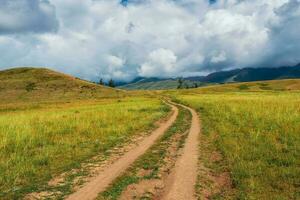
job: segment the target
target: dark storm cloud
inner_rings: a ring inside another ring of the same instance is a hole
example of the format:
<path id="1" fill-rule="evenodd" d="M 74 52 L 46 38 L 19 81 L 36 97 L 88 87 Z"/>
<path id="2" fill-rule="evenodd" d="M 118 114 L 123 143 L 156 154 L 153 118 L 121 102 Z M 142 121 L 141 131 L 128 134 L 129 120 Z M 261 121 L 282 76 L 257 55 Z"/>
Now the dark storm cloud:
<path id="1" fill-rule="evenodd" d="M 261 63 L 256 63 L 256 65 L 261 66 L 267 66 L 273 67 L 271 66 L 294 65 L 300 62 L 300 1 L 296 0 L 290 0 L 274 11 L 278 18 L 277 22 L 270 25 L 269 40 L 270 40 L 269 44 L 268 49 L 264 58 Z"/>
<path id="2" fill-rule="evenodd" d="M 20 34 L 30 32 L 38 33 L 51 32 L 58 30 L 58 22 L 56 18 L 55 11 L 55 7 L 47 0 L 0 0 L 0 34 Z"/>

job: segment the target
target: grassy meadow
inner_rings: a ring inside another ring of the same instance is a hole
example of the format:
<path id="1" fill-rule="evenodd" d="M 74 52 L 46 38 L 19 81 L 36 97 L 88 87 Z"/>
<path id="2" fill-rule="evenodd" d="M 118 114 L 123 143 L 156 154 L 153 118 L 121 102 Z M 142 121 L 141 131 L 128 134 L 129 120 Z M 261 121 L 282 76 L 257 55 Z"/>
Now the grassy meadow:
<path id="1" fill-rule="evenodd" d="M 232 182 L 231 191 L 223 191 L 213 196 L 213 199 L 273 199 L 277 200 L 294 199 L 300 199 L 300 80 L 283 80 L 217 85 L 187 90 L 145 91 L 125 91 L 101 86 L 63 74 L 46 69 L 26 68 L 19 68 L 4 71 L 0 71 L 0 199 L 20 199 L 27 193 L 42 190 L 50 179 L 64 172 L 79 168 L 81 164 L 96 155 L 108 155 L 111 150 L 129 142 L 133 136 L 153 128 L 154 122 L 167 115 L 170 108 L 161 102 L 157 97 L 167 95 L 172 96 L 175 100 L 194 108 L 200 113 L 203 131 L 203 140 L 210 146 L 207 150 L 204 144 L 199 149 L 207 152 L 207 158 L 206 167 L 215 173 L 229 172 Z M 105 198 L 117 199 L 121 192 L 128 184 L 138 182 L 148 177 L 137 177 L 138 169 L 152 169 L 154 178 L 163 158 L 166 153 L 167 143 L 177 133 L 187 129 L 189 117 L 183 111 L 171 129 L 167 131 L 164 137 L 133 165 L 125 175 L 120 177 L 107 192 L 102 194 Z M 222 162 L 210 163 L 209 152 L 216 150 L 222 154 Z M 196 188 L 201 191 L 201 186 Z"/>
<path id="2" fill-rule="evenodd" d="M 25 193 L 37 190 L 41 185 L 45 183 L 52 177 L 69 169 L 79 167 L 81 162 L 91 157 L 100 153 L 104 153 L 108 150 L 129 140 L 131 136 L 144 131 L 153 127 L 153 122 L 165 116 L 168 112 L 169 108 L 157 99 L 138 97 L 133 98 L 109 99 L 96 101 L 59 104 L 49 104 L 38 107 L 22 107 L 20 110 L 16 109 L 1 109 L 0 115 L 0 199 L 18 199 Z"/>
<path id="3" fill-rule="evenodd" d="M 300 158 L 300 93 L 276 92 L 217 92 L 204 94 L 199 90 L 185 91 L 176 94 L 177 100 L 196 109 L 200 113 L 202 122 L 204 138 L 215 146 L 220 151 L 224 158 L 225 166 L 230 172 L 235 192 L 235 197 L 220 194 L 214 198 L 221 199 L 275 199 L 279 200 L 288 199 L 300 199 Z M 216 164 L 215 170 L 224 170 L 224 166 Z"/>

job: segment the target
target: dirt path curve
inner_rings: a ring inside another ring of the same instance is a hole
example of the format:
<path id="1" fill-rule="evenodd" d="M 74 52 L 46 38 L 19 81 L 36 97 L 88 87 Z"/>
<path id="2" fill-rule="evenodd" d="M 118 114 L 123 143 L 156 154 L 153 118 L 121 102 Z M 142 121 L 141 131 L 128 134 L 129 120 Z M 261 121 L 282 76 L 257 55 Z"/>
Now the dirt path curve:
<path id="1" fill-rule="evenodd" d="M 177 104 L 187 109 L 191 112 L 192 116 L 192 122 L 188 137 L 185 142 L 185 146 L 184 146 L 182 155 L 177 159 L 175 166 L 168 179 L 167 182 L 165 193 L 162 198 L 164 200 L 191 200 L 196 199 L 195 194 L 195 186 L 197 178 L 198 149 L 199 142 L 198 138 L 200 131 L 200 124 L 198 116 L 195 110 L 188 107 Z"/>
<path id="2" fill-rule="evenodd" d="M 163 135 L 166 130 L 174 123 L 177 117 L 178 113 L 178 108 L 173 105 L 169 104 L 172 108 L 173 113 L 167 121 L 163 123 L 140 143 L 139 145 L 131 150 L 125 154 L 113 164 L 109 166 L 93 179 L 77 191 L 66 198 L 68 200 L 92 200 L 96 198 L 100 192 L 102 192 L 108 187 L 110 183 L 112 183 L 114 179 L 121 175 L 137 158 L 145 153 L 155 142 L 159 137 Z"/>

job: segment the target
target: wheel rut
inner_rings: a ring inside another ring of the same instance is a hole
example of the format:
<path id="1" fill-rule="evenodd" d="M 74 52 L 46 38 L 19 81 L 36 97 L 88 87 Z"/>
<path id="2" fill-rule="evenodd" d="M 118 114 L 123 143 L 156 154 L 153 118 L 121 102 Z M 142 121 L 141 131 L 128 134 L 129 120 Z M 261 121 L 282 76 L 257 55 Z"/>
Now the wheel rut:
<path id="1" fill-rule="evenodd" d="M 191 200 L 196 199 L 195 193 L 195 186 L 197 179 L 197 168 L 199 152 L 198 151 L 199 140 L 199 136 L 201 129 L 199 120 L 198 115 L 196 111 L 186 106 L 181 105 L 176 103 L 177 106 L 181 106 L 190 111 L 192 115 L 192 121 L 191 126 L 188 137 L 186 139 L 185 144 L 183 148 L 182 155 L 178 159 L 175 164 L 174 168 L 171 172 L 166 182 L 165 190 L 164 194 L 161 199 L 166 200 Z"/>
<path id="2" fill-rule="evenodd" d="M 138 144 L 138 146 L 129 151 L 125 154 L 119 159 L 111 165 L 106 167 L 103 171 L 93 178 L 93 179 L 78 190 L 66 198 L 68 200 L 91 200 L 96 199 L 98 194 L 103 191 L 119 176 L 139 157 L 145 153 L 155 142 L 158 138 L 162 136 L 167 129 L 174 123 L 177 117 L 178 113 L 178 108 L 172 104 L 166 103 L 172 107 L 172 113 L 171 117 L 167 121 L 163 123 L 155 130 L 148 136 Z"/>

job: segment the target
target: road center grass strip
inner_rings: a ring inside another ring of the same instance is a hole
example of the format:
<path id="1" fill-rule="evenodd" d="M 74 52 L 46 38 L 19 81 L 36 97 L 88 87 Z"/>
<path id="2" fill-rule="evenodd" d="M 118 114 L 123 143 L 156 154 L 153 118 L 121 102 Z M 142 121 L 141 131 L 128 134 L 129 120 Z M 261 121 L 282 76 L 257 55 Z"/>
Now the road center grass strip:
<path id="1" fill-rule="evenodd" d="M 104 192 L 99 195 L 98 199 L 104 199 L 115 200 L 119 198 L 121 194 L 126 188 L 128 186 L 135 183 L 138 183 L 143 180 L 156 179 L 160 179 L 159 172 L 161 167 L 165 164 L 164 159 L 166 156 L 168 147 L 172 138 L 176 134 L 180 134 L 180 139 L 178 143 L 177 150 L 183 146 L 188 128 L 189 130 L 191 117 L 190 112 L 180 107 L 179 108 L 179 113 L 178 117 L 175 122 L 169 130 L 158 140 L 156 144 L 149 149 L 146 154 L 145 154 L 140 158 L 121 176 Z M 140 170 L 145 170 L 151 172 L 144 175 L 139 175 Z"/>

